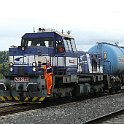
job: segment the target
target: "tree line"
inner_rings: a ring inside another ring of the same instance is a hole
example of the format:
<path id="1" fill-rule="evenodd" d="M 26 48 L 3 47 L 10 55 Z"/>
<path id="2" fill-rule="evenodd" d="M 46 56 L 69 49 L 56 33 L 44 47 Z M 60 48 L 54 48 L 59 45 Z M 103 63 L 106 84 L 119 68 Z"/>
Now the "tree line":
<path id="1" fill-rule="evenodd" d="M 8 51 L 0 51 L 0 79 L 4 77 L 3 76 L 8 74 L 9 70 L 9 56 Z"/>

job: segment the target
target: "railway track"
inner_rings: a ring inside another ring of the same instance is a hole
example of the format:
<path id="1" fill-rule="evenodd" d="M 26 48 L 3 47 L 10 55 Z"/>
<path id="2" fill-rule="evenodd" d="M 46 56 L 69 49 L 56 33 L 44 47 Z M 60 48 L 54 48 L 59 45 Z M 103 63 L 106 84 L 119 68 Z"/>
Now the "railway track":
<path id="1" fill-rule="evenodd" d="M 34 122 L 34 120 L 40 122 L 47 124 L 48 123 L 64 123 L 68 122 L 69 123 L 74 123 L 76 122 L 81 124 L 86 123 L 105 124 L 107 123 L 101 123 L 103 122 L 107 119 L 115 117 L 116 115 L 120 115 L 118 114 L 124 111 L 122 110 L 123 106 L 123 96 L 118 94 L 118 96 L 116 93 L 116 96 L 111 95 L 106 97 L 106 96 L 102 98 L 98 98 L 86 100 L 82 101 L 84 102 L 77 101 L 67 104 L 67 102 L 61 102 L 54 100 L 56 101 L 49 100 L 51 101 L 46 101 L 50 104 L 35 104 L 37 105 L 24 104 L 24 108 L 22 104 L 17 106 L 13 105 L 13 108 L 11 107 L 5 108 L 8 110 L 3 109 L 4 113 L 2 111 L 1 113 L 3 107 L 1 108 L 0 106 L 0 116 L 4 114 L 5 112 L 5 115 L 24 111 L 25 112 L 16 115 L 12 115 L 13 118 L 11 120 L 12 124 L 16 119 L 17 124 L 20 120 L 20 118 L 18 121 L 18 118 L 22 117 L 25 122 L 30 123 L 30 121 Z M 9 116 L 1 117 L 3 122 L 10 122 L 10 119 L 9 119 L 11 115 L 7 115 Z M 39 109 L 36 111 L 26 111 L 28 110 L 32 110 L 36 109 L 37 108 Z M 65 101 L 64 99 L 60 101 Z M 68 119 L 73 118 L 70 120 Z M 29 121 L 29 122 L 26 121 L 30 120 Z M 51 103 L 53 102 L 54 104 Z M 119 112 L 114 112 L 117 111 Z M 110 99 L 110 103 L 109 101 Z M 117 105 L 116 103 L 117 101 Z M 122 108 L 121 106 L 122 104 Z M 9 113 L 8 111 L 9 109 Z"/>
<path id="2" fill-rule="evenodd" d="M 41 103 L 31 103 L 33 104 L 29 103 L 22 103 L 24 104 L 20 103 L 21 104 L 16 103 L 11 105 L 0 106 L 0 116 L 4 116 L 10 114 L 12 114 L 20 112 L 24 112 L 25 111 L 38 109 L 45 108 L 47 107 L 60 105 L 65 104 L 72 102 L 72 101 L 66 98 L 61 98 L 63 99 L 55 99 L 57 100 L 53 99 L 49 99 Z"/>
<path id="3" fill-rule="evenodd" d="M 0 106 L 0 116 L 4 116 L 10 114 L 19 113 L 17 112 L 22 112 L 30 110 L 40 109 L 43 108 L 53 106 L 65 104 L 72 102 L 72 100 L 66 98 L 63 98 L 59 99 L 48 99 L 45 101 L 41 103 L 22 103 L 24 104 L 20 103 L 14 103 L 9 105 L 8 103 L 6 106 L 6 102 L 4 106 Z"/>
<path id="4" fill-rule="evenodd" d="M 124 109 L 120 110 L 118 110 L 118 111 L 107 114 L 97 118 L 95 118 L 86 122 L 86 124 L 101 124 L 102 122 L 102 124 L 107 122 L 106 121 L 111 119 L 117 116 L 124 114 Z"/>
<path id="5" fill-rule="evenodd" d="M 6 115 L 15 113 L 20 112 L 31 110 L 33 110 L 39 108 L 38 104 L 36 107 L 36 105 L 24 104 L 13 104 L 15 105 L 4 106 L 0 107 L 0 116 L 5 116 Z"/>
<path id="6" fill-rule="evenodd" d="M 80 99 L 81 98 L 77 99 L 74 99 L 63 98 L 59 99 L 49 99 L 46 101 L 45 101 L 41 104 L 29 104 L 31 103 L 27 104 L 28 103 L 21 104 L 17 104 L 17 103 L 10 105 L 1 106 L 0 109 L 0 116 L 4 116 L 10 114 L 21 112 L 28 111 L 28 110 L 32 110 L 39 109 L 47 107 L 60 105 L 74 102 L 78 102 L 84 100 L 86 100 L 86 98 Z M 90 120 L 89 122 L 86 123 L 93 123 L 93 122 L 101 120 L 102 118 L 104 119 L 109 115 L 106 115 L 100 118 L 95 118 L 94 120 Z M 91 96 L 90 99 L 93 99 L 97 97 L 92 98 Z M 111 115 L 114 115 L 114 113 L 111 113 Z M 105 96 L 101 96 L 99 97 L 103 97 Z M 118 94 L 120 94 L 119 92 Z"/>

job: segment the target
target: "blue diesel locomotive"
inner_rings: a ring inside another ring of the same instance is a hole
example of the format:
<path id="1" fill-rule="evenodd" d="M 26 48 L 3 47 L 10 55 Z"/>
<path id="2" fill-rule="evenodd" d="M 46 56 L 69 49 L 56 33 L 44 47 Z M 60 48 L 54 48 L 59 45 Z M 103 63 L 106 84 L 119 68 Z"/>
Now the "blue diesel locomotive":
<path id="1" fill-rule="evenodd" d="M 100 52 L 97 53 L 77 51 L 75 41 L 73 37 L 68 33 L 66 34 L 62 32 L 61 33 L 55 30 L 49 29 L 41 29 L 40 27 L 37 33 L 27 33 L 22 36 L 21 45 L 16 47 L 9 48 L 9 74 L 4 76 L 4 80 L 0 82 L 0 99 L 3 101 L 7 100 L 27 102 L 39 102 L 43 101 L 47 97 L 53 98 L 64 97 L 75 97 L 91 93 L 108 91 L 112 89 L 116 90 L 121 88 L 121 80 L 114 80 L 110 74 L 111 73 L 105 72 L 103 74 L 103 69 L 105 68 L 105 64 L 103 67 L 103 59 Z"/>

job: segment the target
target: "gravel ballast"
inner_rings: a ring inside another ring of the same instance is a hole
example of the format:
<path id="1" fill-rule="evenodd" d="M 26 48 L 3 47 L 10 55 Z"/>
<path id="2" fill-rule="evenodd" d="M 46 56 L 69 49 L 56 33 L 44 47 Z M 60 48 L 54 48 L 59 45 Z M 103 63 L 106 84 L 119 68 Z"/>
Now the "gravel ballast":
<path id="1" fill-rule="evenodd" d="M 0 124 L 64 124 L 81 124 L 100 116 L 119 110 L 124 109 L 124 93 L 120 93 L 122 94 L 118 94 L 111 96 L 106 96 L 98 98 L 85 100 L 83 101 L 76 102 L 64 104 L 65 105 L 60 105 L 44 108 L 22 112 L 10 115 L 0 117 Z"/>

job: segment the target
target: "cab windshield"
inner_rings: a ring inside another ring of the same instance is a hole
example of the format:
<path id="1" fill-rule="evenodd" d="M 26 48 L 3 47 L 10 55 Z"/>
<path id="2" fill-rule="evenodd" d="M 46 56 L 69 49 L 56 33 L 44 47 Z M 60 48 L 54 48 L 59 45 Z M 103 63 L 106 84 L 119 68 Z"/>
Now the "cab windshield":
<path id="1" fill-rule="evenodd" d="M 21 46 L 40 46 L 49 47 L 53 47 L 53 38 L 42 38 L 32 39 L 24 38 L 26 39 L 23 38 L 21 42 Z"/>

